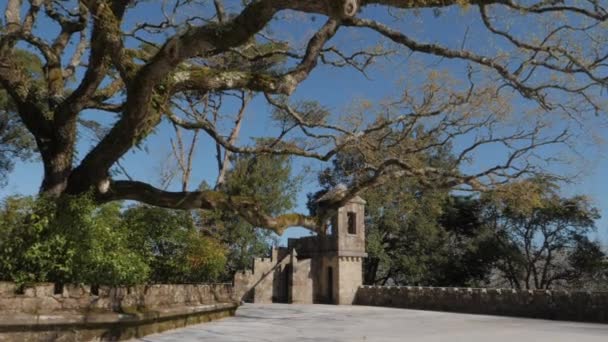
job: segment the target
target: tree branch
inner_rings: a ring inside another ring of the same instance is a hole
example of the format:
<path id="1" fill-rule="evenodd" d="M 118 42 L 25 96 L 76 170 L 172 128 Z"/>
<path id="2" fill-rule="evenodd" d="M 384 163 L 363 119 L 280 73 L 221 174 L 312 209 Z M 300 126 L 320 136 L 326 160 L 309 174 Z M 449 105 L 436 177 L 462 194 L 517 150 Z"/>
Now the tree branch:
<path id="1" fill-rule="evenodd" d="M 175 209 L 181 209 L 228 210 L 233 211 L 255 226 L 271 230 L 280 235 L 289 227 L 297 226 L 304 227 L 317 232 L 321 231 L 315 218 L 299 214 L 286 214 L 275 217 L 264 214 L 254 199 L 237 196 L 229 196 L 220 192 L 212 191 L 174 192 L 163 191 L 143 182 L 129 181 L 112 181 L 108 191 L 99 195 L 100 201 L 133 200 L 156 206 Z"/>

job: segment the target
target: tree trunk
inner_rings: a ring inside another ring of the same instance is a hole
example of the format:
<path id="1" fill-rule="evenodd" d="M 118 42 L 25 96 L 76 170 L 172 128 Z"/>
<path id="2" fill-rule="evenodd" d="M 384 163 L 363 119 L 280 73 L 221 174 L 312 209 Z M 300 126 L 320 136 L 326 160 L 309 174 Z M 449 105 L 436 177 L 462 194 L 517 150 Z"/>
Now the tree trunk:
<path id="1" fill-rule="evenodd" d="M 56 197 L 60 196 L 65 190 L 67 186 L 69 176 L 71 172 L 71 154 L 67 155 L 64 153 L 50 153 L 46 155 L 43 154 L 44 174 L 43 180 L 40 189 L 40 193 L 47 194 Z"/>
<path id="2" fill-rule="evenodd" d="M 376 279 L 379 261 L 379 259 L 377 258 L 368 258 L 364 264 L 364 284 L 369 285 L 375 285 L 377 279 Z"/>
<path id="3" fill-rule="evenodd" d="M 68 181 L 72 171 L 73 163 L 73 157 L 75 153 L 76 131 L 76 120 L 71 120 L 58 127 L 55 127 L 55 131 L 50 141 L 43 138 L 37 139 L 37 143 L 43 164 L 44 170 L 44 177 L 40 189 L 40 193 L 42 193 L 57 197 L 64 193 L 68 185 Z"/>

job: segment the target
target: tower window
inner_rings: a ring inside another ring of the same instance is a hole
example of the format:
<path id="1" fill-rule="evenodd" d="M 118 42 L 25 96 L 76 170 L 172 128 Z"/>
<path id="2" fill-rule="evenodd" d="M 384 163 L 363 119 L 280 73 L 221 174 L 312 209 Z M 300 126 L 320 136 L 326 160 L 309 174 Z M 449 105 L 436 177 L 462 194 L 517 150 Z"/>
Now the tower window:
<path id="1" fill-rule="evenodd" d="M 354 212 L 349 212 L 347 213 L 348 223 L 347 221 L 348 227 L 348 234 L 357 234 L 356 224 L 357 222 L 356 217 L 356 213 Z"/>

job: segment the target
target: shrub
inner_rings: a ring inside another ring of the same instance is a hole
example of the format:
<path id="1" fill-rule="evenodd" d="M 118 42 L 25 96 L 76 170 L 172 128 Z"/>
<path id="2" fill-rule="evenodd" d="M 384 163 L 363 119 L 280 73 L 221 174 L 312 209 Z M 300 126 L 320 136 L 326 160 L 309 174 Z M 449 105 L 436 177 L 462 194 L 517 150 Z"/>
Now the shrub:
<path id="1" fill-rule="evenodd" d="M 215 239 L 202 233 L 194 224 L 191 213 L 141 205 L 127 209 L 123 215 L 123 228 L 128 236 L 129 249 L 134 251 L 143 256 L 151 268 L 150 282 L 161 283 L 186 283 L 216 281 L 224 273 L 226 262 L 226 248 Z"/>
<path id="2" fill-rule="evenodd" d="M 113 204 L 97 207 L 88 196 L 76 198 L 66 198 L 59 201 L 45 198 L 19 197 L 9 197 L 3 201 L 0 216 L 0 278 L 20 283 L 31 282 L 50 282 L 65 283 L 69 282 L 101 284 L 132 284 L 144 282 L 148 277 L 149 267 L 141 256 L 127 249 L 126 236 L 122 230 L 116 228 L 116 224 L 120 222 L 120 204 Z"/>

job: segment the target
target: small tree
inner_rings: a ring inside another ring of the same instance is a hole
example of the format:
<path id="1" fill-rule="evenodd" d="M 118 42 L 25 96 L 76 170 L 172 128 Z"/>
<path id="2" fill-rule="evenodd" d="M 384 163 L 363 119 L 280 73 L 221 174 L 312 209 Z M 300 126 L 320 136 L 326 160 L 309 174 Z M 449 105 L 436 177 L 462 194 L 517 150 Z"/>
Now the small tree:
<path id="1" fill-rule="evenodd" d="M 230 159 L 230 166 L 226 172 L 222 173 L 216 188 L 230 196 L 247 198 L 258 203 L 260 210 L 273 215 L 278 215 L 292 209 L 295 205 L 295 197 L 301 185 L 301 177 L 293 174 L 291 158 L 287 156 L 269 155 L 252 156 L 242 155 L 233 155 Z M 254 226 L 246 220 L 230 211 L 217 210 L 213 212 L 199 212 L 199 220 L 198 225 L 202 230 L 219 239 L 228 246 L 229 252 L 226 276 L 230 279 L 235 271 L 250 268 L 252 258 L 266 255 L 270 246 L 277 243 L 277 235 L 271 231 Z M 224 159 L 222 166 L 229 161 Z"/>
<path id="2" fill-rule="evenodd" d="M 507 281 L 516 288 L 537 289 L 545 289 L 555 286 L 566 286 L 585 276 L 589 276 L 601 270 L 604 265 L 603 260 L 605 256 L 597 243 L 589 241 L 588 234 L 596 229 L 595 222 L 600 217 L 597 209 L 593 207 L 585 196 L 576 196 L 568 198 L 559 196 L 557 192 L 558 187 L 553 183 L 542 179 L 533 179 L 500 189 L 486 197 L 485 219 L 495 232 L 497 240 L 505 253 L 498 267 Z"/>
<path id="3" fill-rule="evenodd" d="M 496 261 L 500 259 L 504 252 L 499 246 L 493 232 L 483 220 L 483 205 L 477 198 L 470 196 L 457 196 L 451 195 L 444 204 L 442 213 L 438 224 L 445 230 L 448 237 L 444 247 L 446 251 L 445 262 L 433 269 L 433 275 L 437 285 L 452 286 L 485 286 L 489 283 L 491 274 Z"/>

